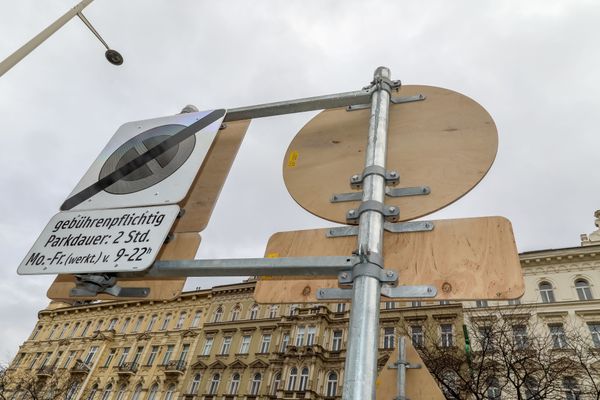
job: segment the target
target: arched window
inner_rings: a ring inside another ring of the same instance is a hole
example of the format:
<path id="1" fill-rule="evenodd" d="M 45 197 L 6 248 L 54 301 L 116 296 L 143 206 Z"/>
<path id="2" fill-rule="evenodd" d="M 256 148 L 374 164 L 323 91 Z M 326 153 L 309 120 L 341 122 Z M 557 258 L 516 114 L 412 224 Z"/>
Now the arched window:
<path id="1" fill-rule="evenodd" d="M 223 309 L 221 305 L 219 305 L 215 311 L 213 318 L 213 322 L 219 322 L 222 320 L 223 314 Z"/>
<path id="2" fill-rule="evenodd" d="M 252 380 L 251 384 L 250 393 L 252 395 L 258 395 L 259 393 L 261 383 L 262 379 L 262 375 L 259 373 L 255 373 Z"/>
<path id="3" fill-rule="evenodd" d="M 215 373 L 212 378 L 210 382 L 208 393 L 209 394 L 213 395 L 217 394 L 218 387 L 220 382 L 220 375 L 219 373 Z"/>
<path id="4" fill-rule="evenodd" d="M 271 305 L 269 308 L 269 318 L 276 318 L 278 313 L 278 306 L 276 305 Z"/>
<path id="5" fill-rule="evenodd" d="M 272 388 L 271 389 L 271 393 L 272 395 L 276 395 L 277 389 L 278 391 L 281 384 L 281 372 L 277 372 L 274 377 L 273 380 Z"/>
<path id="6" fill-rule="evenodd" d="M 234 395 L 236 395 L 238 393 L 240 381 L 240 374 L 238 373 L 234 373 L 232 377 L 229 390 L 229 394 Z"/>
<path id="7" fill-rule="evenodd" d="M 338 377 L 336 372 L 330 372 L 327 377 L 326 396 L 331 397 L 336 396 L 337 392 Z"/>
<path id="8" fill-rule="evenodd" d="M 587 280 L 580 278 L 575 281 L 575 285 L 577 293 L 579 300 L 591 300 L 593 299 L 590 286 Z"/>
<path id="9" fill-rule="evenodd" d="M 170 384 L 172 385 L 168 386 L 167 391 L 166 391 L 164 396 L 164 400 L 173 400 L 174 398 L 175 388 L 176 388 L 174 384 Z"/>
<path id="10" fill-rule="evenodd" d="M 299 384 L 299 391 L 306 391 L 307 387 L 309 371 L 307 367 L 304 367 L 301 372 Z"/>
<path id="11" fill-rule="evenodd" d="M 195 394 L 199 391 L 198 390 L 200 383 L 201 378 L 201 374 L 196 374 L 194 377 L 190 386 L 189 393 L 191 394 Z"/>
<path id="12" fill-rule="evenodd" d="M 488 380 L 487 396 L 486 398 L 490 400 L 500 400 L 501 398 L 501 391 L 498 379 L 494 377 L 493 377 Z"/>
<path id="13" fill-rule="evenodd" d="M 122 384 L 119 389 L 116 400 L 124 400 L 125 398 L 126 388 L 126 384 Z"/>
<path id="14" fill-rule="evenodd" d="M 157 395 L 158 391 L 158 384 L 155 383 L 151 388 L 148 396 L 148 400 L 156 400 Z"/>
<path id="15" fill-rule="evenodd" d="M 293 367 L 290 372 L 287 388 L 288 392 L 289 391 L 295 390 L 296 383 L 298 371 L 296 367 Z"/>
<path id="16" fill-rule="evenodd" d="M 554 294 L 552 286 L 549 282 L 543 281 L 544 282 L 540 282 L 538 286 L 539 288 L 541 299 L 543 303 L 553 303 L 555 300 Z"/>
<path id="17" fill-rule="evenodd" d="M 133 393 L 132 398 L 131 400 L 139 400 L 140 398 L 141 393 L 142 389 L 142 385 L 140 384 L 138 384 L 135 389 Z"/>
<path id="18" fill-rule="evenodd" d="M 259 306 L 256 304 L 254 304 L 250 309 L 249 318 L 250 320 L 254 320 L 258 318 Z"/>
<path id="19" fill-rule="evenodd" d="M 240 312 L 241 311 L 240 308 L 239 304 L 236 304 L 233 308 L 231 312 L 231 321 L 234 321 L 239 320 Z"/>
<path id="20" fill-rule="evenodd" d="M 160 330 L 167 330 L 171 320 L 173 314 L 169 313 L 165 315 L 164 319 L 160 328 Z"/>
<path id="21" fill-rule="evenodd" d="M 112 394 L 112 384 L 109 384 L 105 389 L 102 396 L 102 400 L 109 400 Z"/>
<path id="22" fill-rule="evenodd" d="M 95 397 L 98 389 L 98 385 L 96 384 L 95 383 L 92 387 L 90 392 L 87 398 L 87 400 L 94 400 Z"/>
<path id="23" fill-rule="evenodd" d="M 563 380 L 563 388 L 565 395 L 565 400 L 580 400 L 580 391 L 576 380 L 572 377 L 565 377 Z"/>

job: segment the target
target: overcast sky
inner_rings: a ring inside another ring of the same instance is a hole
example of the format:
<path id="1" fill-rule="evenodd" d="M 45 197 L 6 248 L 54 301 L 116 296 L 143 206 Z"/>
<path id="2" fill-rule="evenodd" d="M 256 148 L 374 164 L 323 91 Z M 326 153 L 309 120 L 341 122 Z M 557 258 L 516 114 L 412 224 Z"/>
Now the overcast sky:
<path id="1" fill-rule="evenodd" d="M 503 1 L 203 1 L 96 1 L 83 11 L 107 42 L 124 55 L 125 63 L 118 68 L 105 61 L 102 47 L 77 17 L 0 79 L 0 243 L 3 260 L 0 278 L 0 361 L 9 361 L 34 326 L 38 311 L 48 305 L 45 293 L 53 276 L 17 276 L 16 268 L 41 231 L 119 126 L 125 122 L 175 114 L 189 102 L 202 109 L 227 108 L 359 89 L 370 82 L 375 67 L 385 64 L 404 84 L 423 84 L 448 88 L 471 97 L 484 106 L 494 118 L 499 132 L 499 152 L 487 177 L 462 200 L 427 218 L 448 218 L 501 215 L 512 220 L 519 251 L 579 246 L 579 234 L 593 231 L 593 212 L 600 207 L 600 140 L 597 133 L 600 122 L 600 54 L 598 50 L 600 5 L 597 1 L 553 0 Z M 324 227 L 330 224 L 305 212 L 287 195 L 281 174 L 282 157 L 292 137 L 316 112 L 253 120 L 202 242 L 198 258 L 261 257 L 269 235 L 277 231 Z M 4 58 L 73 6 L 76 0 L 22 0 L 0 2 L 0 59 Z M 208 287 L 228 280 L 194 280 L 187 287 Z"/>

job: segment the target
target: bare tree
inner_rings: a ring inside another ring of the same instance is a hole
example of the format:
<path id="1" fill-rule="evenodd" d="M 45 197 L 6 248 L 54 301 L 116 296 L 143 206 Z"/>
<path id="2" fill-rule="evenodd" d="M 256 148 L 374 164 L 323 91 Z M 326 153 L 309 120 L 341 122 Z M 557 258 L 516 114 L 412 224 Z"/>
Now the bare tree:
<path id="1" fill-rule="evenodd" d="M 69 398 L 69 394 L 74 395 L 81 387 L 82 380 L 80 376 L 72 375 L 67 369 L 60 371 L 54 370 L 42 371 L 42 368 L 33 371 L 29 370 L 4 367 L 0 367 L 0 400 L 63 400 Z"/>

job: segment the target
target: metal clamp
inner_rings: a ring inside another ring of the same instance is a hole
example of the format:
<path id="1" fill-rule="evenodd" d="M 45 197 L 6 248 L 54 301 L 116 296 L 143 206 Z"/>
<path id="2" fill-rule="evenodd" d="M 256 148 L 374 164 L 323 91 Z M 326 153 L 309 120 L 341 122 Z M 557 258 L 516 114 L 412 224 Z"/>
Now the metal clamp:
<path id="1" fill-rule="evenodd" d="M 385 297 L 392 298 L 431 298 L 436 296 L 437 292 L 437 288 L 432 285 L 399 286 L 382 285 L 381 290 L 381 295 Z"/>
<path id="2" fill-rule="evenodd" d="M 378 77 L 373 80 L 368 88 L 374 88 L 377 90 L 382 90 L 387 92 L 391 95 L 391 90 L 398 90 L 401 86 L 401 80 L 392 80 L 386 77 Z"/>
<path id="3" fill-rule="evenodd" d="M 108 294 L 117 297 L 147 297 L 150 292 L 150 288 L 125 288 L 118 286 L 116 277 L 108 274 L 83 274 L 81 275 L 76 275 L 75 288 L 71 289 L 70 296 L 75 297 L 92 297 L 102 293 Z"/>
<path id="4" fill-rule="evenodd" d="M 357 276 L 370 276 L 376 278 L 381 282 L 390 283 L 396 283 L 399 275 L 394 271 L 381 269 L 381 267 L 375 264 L 367 262 L 365 263 L 358 264 L 350 271 L 345 271 L 338 274 L 338 283 L 341 285 L 348 285 L 352 283 Z"/>
<path id="5" fill-rule="evenodd" d="M 391 103 L 396 104 L 408 103 L 413 102 L 425 100 L 426 98 L 423 94 L 417 94 L 419 95 L 407 96 L 398 96 L 390 98 Z M 353 111 L 370 108 L 372 106 L 369 104 L 360 104 L 356 105 L 350 105 L 346 107 L 346 111 Z"/>
<path id="6" fill-rule="evenodd" d="M 427 186 L 419 186 L 415 187 L 393 188 L 385 187 L 385 194 L 390 197 L 402 197 L 422 195 L 427 195 L 431 193 L 431 189 Z M 363 194 L 362 190 L 361 192 L 355 192 L 335 194 L 331 197 L 330 202 L 333 203 L 353 201 L 361 201 Z"/>
<path id="7" fill-rule="evenodd" d="M 398 184 L 399 180 L 399 174 L 395 171 L 387 171 L 382 167 L 378 165 L 373 165 L 365 168 L 361 174 L 362 175 L 354 174 L 350 179 L 350 186 L 355 189 L 359 189 L 362 188 L 362 185 L 365 178 L 370 175 L 378 175 L 383 177 L 388 185 L 394 185 Z"/>
<path id="8" fill-rule="evenodd" d="M 361 203 L 359 209 L 352 209 L 347 212 L 346 218 L 348 223 L 353 224 L 357 224 L 361 214 L 367 211 L 374 211 L 379 213 L 383 215 L 386 220 L 393 222 L 397 221 L 399 216 L 399 208 L 395 206 L 387 206 L 382 203 L 375 200 L 369 200 Z"/>

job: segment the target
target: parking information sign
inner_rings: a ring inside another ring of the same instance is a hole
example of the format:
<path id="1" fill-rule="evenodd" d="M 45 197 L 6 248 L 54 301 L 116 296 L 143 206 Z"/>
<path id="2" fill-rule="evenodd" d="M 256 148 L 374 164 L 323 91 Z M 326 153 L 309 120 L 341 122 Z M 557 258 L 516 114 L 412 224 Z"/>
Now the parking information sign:
<path id="1" fill-rule="evenodd" d="M 134 271 L 141 271 L 151 266 L 162 246 L 180 210 L 179 205 L 71 212 L 60 212 L 52 218 L 18 268 L 18 274 L 96 273 Z"/>

